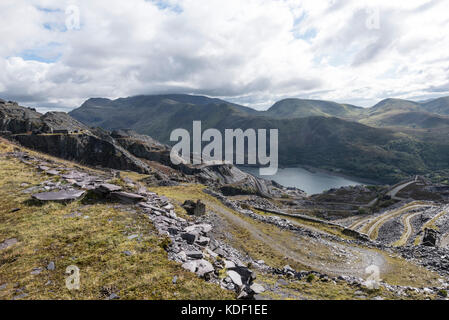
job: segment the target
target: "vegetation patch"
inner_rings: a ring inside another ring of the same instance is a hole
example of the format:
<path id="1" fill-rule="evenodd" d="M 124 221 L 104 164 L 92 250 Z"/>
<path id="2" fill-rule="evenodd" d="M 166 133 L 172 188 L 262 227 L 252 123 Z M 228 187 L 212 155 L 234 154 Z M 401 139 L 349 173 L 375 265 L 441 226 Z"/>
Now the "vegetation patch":
<path id="1" fill-rule="evenodd" d="M 164 240 L 158 236 L 150 220 L 130 207 L 124 207 L 103 203 L 86 205 L 79 201 L 65 205 L 56 203 L 37 204 L 29 201 L 30 195 L 21 191 L 42 182 L 49 177 L 13 159 L 0 157 L 0 242 L 13 238 L 17 239 L 18 243 L 1 252 L 0 273 L 1 285 L 6 284 L 5 289 L 0 292 L 0 299 L 19 297 L 27 299 L 102 299 L 113 293 L 124 299 L 235 299 L 234 293 L 223 290 L 217 285 L 208 283 L 182 268 L 178 264 L 168 260 L 164 248 Z M 80 270 L 81 290 L 68 290 L 65 284 L 66 267 L 76 265 Z M 50 263 L 54 263 L 54 270 L 46 270 Z M 139 235 L 131 241 L 129 235 Z M 172 280 L 176 275 L 178 280 L 174 285 Z"/>

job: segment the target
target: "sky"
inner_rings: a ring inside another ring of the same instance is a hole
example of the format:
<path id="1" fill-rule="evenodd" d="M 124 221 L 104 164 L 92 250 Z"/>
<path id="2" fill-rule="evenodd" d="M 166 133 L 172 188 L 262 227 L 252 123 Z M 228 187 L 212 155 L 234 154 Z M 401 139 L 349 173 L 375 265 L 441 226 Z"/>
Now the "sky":
<path id="1" fill-rule="evenodd" d="M 76 0 L 0 0 L 0 98 L 16 101 L 42 111 L 54 110 L 67 111 L 80 106 L 86 99 L 93 97 L 117 98 L 143 94 L 183 93 L 213 96 L 264 111 L 278 100 L 290 97 L 329 100 L 369 107 L 385 98 L 400 98 L 420 101 L 449 94 L 449 1 L 445 0 L 303 0 Z"/>

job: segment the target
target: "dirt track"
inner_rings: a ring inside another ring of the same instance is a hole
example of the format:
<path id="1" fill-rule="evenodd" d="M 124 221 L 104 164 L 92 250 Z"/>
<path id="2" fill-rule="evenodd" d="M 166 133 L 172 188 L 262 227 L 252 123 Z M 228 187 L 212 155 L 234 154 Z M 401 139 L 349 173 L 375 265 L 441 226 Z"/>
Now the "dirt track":
<path id="1" fill-rule="evenodd" d="M 211 202 L 206 202 L 206 206 L 219 215 L 224 221 L 221 222 L 223 227 L 222 231 L 228 228 L 243 228 L 250 233 L 251 237 L 267 246 L 274 252 L 292 259 L 301 264 L 312 269 L 332 275 L 337 276 L 341 275 L 354 276 L 362 278 L 366 277 L 365 272 L 366 267 L 373 265 L 378 266 L 384 273 L 388 268 L 384 255 L 374 250 L 330 241 L 305 238 L 290 231 L 281 231 L 284 236 L 289 237 L 288 241 L 283 241 L 275 234 L 271 235 L 264 232 L 259 228 L 257 223 L 250 223 L 231 210 Z"/>
<path id="2" fill-rule="evenodd" d="M 404 216 L 402 220 L 403 220 L 404 226 L 404 231 L 401 237 L 394 245 L 397 246 L 401 246 L 406 245 L 413 232 L 413 228 L 410 222 L 413 218 L 423 213 L 421 212 L 417 212 L 415 213 L 411 213 Z"/>
<path id="3" fill-rule="evenodd" d="M 380 216 L 373 220 L 374 223 L 369 227 L 369 225 L 365 226 L 364 229 L 365 230 L 367 229 L 366 234 L 373 240 L 377 239 L 378 234 L 378 230 L 379 230 L 381 226 L 389 220 L 398 216 L 408 211 L 415 209 L 424 207 L 428 207 L 428 205 L 418 205 L 418 204 L 395 210 Z"/>

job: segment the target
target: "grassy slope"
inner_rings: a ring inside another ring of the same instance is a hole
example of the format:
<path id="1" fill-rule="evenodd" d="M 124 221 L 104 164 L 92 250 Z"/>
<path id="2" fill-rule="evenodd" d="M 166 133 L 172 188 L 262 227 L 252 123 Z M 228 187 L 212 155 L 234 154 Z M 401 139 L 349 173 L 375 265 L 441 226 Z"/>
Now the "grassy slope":
<path id="1" fill-rule="evenodd" d="M 157 234 L 149 219 L 137 213 L 116 209 L 111 204 L 98 204 L 86 205 L 80 202 L 76 202 L 66 205 L 51 203 L 40 206 L 27 201 L 31 196 L 20 192 L 28 187 L 20 187 L 23 182 L 34 186 L 50 178 L 35 171 L 14 159 L 7 159 L 0 157 L 0 242 L 10 238 L 17 238 L 20 243 L 5 250 L 0 253 L 0 285 L 6 284 L 6 289 L 0 291 L 0 299 L 9 299 L 22 293 L 19 289 L 29 295 L 25 299 L 104 299 L 108 292 L 115 292 L 123 299 L 231 299 L 235 296 L 216 285 L 209 284 L 183 269 L 177 264 L 168 260 L 162 246 L 164 241 Z M 65 286 L 65 268 L 70 265 L 77 265 L 81 270 L 81 291 L 69 291 Z M 37 266 L 45 269 L 40 275 L 30 275 L 31 270 Z M 128 240 L 127 236 L 133 234 L 142 234 L 141 241 Z M 56 265 L 56 271 L 48 271 L 44 268 L 53 260 Z M 68 218 L 63 216 L 75 212 L 81 212 L 84 217 Z M 11 146 L 0 143 L 0 152 L 10 151 Z M 133 252 L 133 256 L 126 256 L 123 252 L 128 250 Z M 179 276 L 176 285 L 172 284 L 173 276 Z M 11 213 L 13 208 L 20 208 L 19 212 Z M 52 281 L 51 285 L 45 285 L 48 281 Z"/>
<path id="2" fill-rule="evenodd" d="M 414 128 L 421 128 L 425 129 L 447 127 L 449 126 L 449 117 L 445 116 L 438 115 L 426 112 L 416 111 L 408 111 L 404 112 L 398 111 L 392 111 L 383 114 L 371 117 L 366 118 L 360 121 L 360 122 L 370 126 L 381 127 L 395 127 L 399 128 L 403 127 Z"/>

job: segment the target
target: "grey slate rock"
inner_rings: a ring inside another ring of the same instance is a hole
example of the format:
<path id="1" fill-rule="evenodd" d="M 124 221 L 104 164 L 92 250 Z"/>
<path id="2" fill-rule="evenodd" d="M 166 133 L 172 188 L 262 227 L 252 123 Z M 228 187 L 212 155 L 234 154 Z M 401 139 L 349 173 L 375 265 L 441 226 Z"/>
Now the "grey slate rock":
<path id="1" fill-rule="evenodd" d="M 227 269 L 231 269 L 236 267 L 235 263 L 231 261 L 227 260 L 225 260 L 224 263 L 224 267 Z"/>
<path id="2" fill-rule="evenodd" d="M 179 260 L 183 261 L 183 262 L 187 260 L 187 256 L 185 252 L 183 251 L 180 252 L 176 255 Z"/>
<path id="3" fill-rule="evenodd" d="M 112 184 L 106 183 L 102 183 L 104 184 L 100 184 L 95 190 L 102 193 L 107 193 L 116 192 L 122 190 L 122 187 Z"/>
<path id="4" fill-rule="evenodd" d="M 175 227 L 170 227 L 166 230 L 170 233 L 169 234 L 173 235 L 177 235 L 179 233 L 179 229 Z"/>
<path id="5" fill-rule="evenodd" d="M 265 288 L 262 285 L 254 283 L 254 284 L 251 285 L 250 288 L 254 294 L 260 294 L 264 292 L 265 292 Z"/>
<path id="6" fill-rule="evenodd" d="M 207 261 L 203 259 L 199 260 L 195 260 L 187 262 L 182 265 L 183 268 L 191 272 L 196 274 L 201 277 L 204 277 L 214 271 L 214 269 L 212 265 Z"/>
<path id="7" fill-rule="evenodd" d="M 237 266 L 233 268 L 229 268 L 229 270 L 236 272 L 241 278 L 241 282 L 242 280 L 243 284 L 247 284 L 249 285 L 255 278 L 255 276 L 253 272 L 249 269 L 245 267 L 239 266 Z"/>
<path id="8" fill-rule="evenodd" d="M 185 228 L 184 231 L 187 232 L 191 232 L 202 233 L 206 234 L 212 230 L 212 225 L 208 224 L 197 224 Z"/>
<path id="9" fill-rule="evenodd" d="M 47 269 L 47 270 L 51 271 L 55 270 L 55 263 L 52 261 L 48 264 Z"/>
<path id="10" fill-rule="evenodd" d="M 65 179 L 71 179 L 76 180 L 83 179 L 86 175 L 87 174 L 83 173 L 77 171 L 73 171 L 67 174 L 64 174 L 62 177 Z"/>
<path id="11" fill-rule="evenodd" d="M 131 193 L 125 192 L 112 192 L 111 195 L 112 196 L 116 199 L 124 203 L 129 204 L 135 204 L 140 202 L 145 199 L 144 198 L 144 197 L 138 194 Z"/>
<path id="12" fill-rule="evenodd" d="M 23 293 L 19 295 L 13 297 L 13 300 L 20 300 L 27 297 L 29 295 L 25 293 Z"/>
<path id="13" fill-rule="evenodd" d="M 193 273 L 195 273 L 197 269 L 197 265 L 196 261 L 189 261 L 182 264 L 182 268 L 183 268 Z"/>
<path id="14" fill-rule="evenodd" d="M 197 237 L 197 234 L 192 232 L 186 232 L 181 234 L 181 238 L 185 240 L 188 244 L 192 244 L 196 241 Z"/>
<path id="15" fill-rule="evenodd" d="M 205 214 L 206 212 L 206 208 L 205 204 L 198 200 L 195 202 L 191 200 L 188 200 L 184 202 L 182 206 L 186 211 L 189 215 L 201 216 Z"/>
<path id="16" fill-rule="evenodd" d="M 237 272 L 230 270 L 227 273 L 227 274 L 234 284 L 240 287 L 241 286 L 243 285 L 242 279 L 240 275 Z"/>
<path id="17" fill-rule="evenodd" d="M 187 251 L 186 253 L 187 257 L 195 259 L 202 259 L 203 257 L 203 253 L 199 251 Z"/>
<path id="18" fill-rule="evenodd" d="M 196 274 L 201 277 L 203 277 L 210 273 L 214 271 L 212 264 L 207 261 L 203 259 L 202 259 L 197 262 L 197 269 Z"/>
<path id="19" fill-rule="evenodd" d="M 10 239 L 6 239 L 4 242 L 0 243 L 0 250 L 3 250 L 8 248 L 18 243 L 18 240 L 16 238 L 12 238 Z"/>
<path id="20" fill-rule="evenodd" d="M 210 238 L 206 237 L 200 236 L 196 241 L 197 244 L 201 246 L 207 246 L 209 244 L 210 240 Z"/>
<path id="21" fill-rule="evenodd" d="M 108 300 L 117 300 L 121 298 L 116 294 L 116 293 L 112 293 L 107 299 Z"/>
<path id="22" fill-rule="evenodd" d="M 218 248 L 214 250 L 216 254 L 222 258 L 226 256 L 226 252 L 221 248 Z"/>
<path id="23" fill-rule="evenodd" d="M 31 275 L 38 275 L 44 270 L 41 268 L 34 268 L 31 273 Z"/>
<path id="24" fill-rule="evenodd" d="M 63 190 L 64 191 L 52 192 L 48 192 L 40 193 L 32 195 L 33 198 L 40 201 L 73 201 L 78 199 L 82 197 L 85 193 L 85 191 L 81 190 L 71 190 L 67 191 Z"/>
<path id="25" fill-rule="evenodd" d="M 64 215 L 64 218 L 70 218 L 81 217 L 83 214 L 80 212 L 74 212 L 66 215 Z"/>

